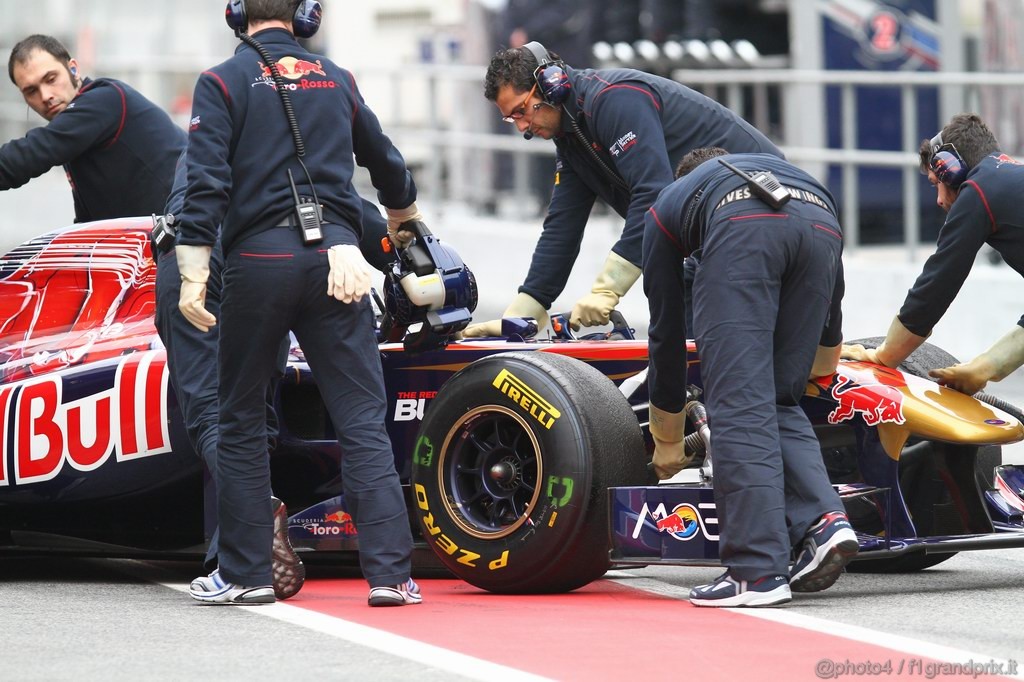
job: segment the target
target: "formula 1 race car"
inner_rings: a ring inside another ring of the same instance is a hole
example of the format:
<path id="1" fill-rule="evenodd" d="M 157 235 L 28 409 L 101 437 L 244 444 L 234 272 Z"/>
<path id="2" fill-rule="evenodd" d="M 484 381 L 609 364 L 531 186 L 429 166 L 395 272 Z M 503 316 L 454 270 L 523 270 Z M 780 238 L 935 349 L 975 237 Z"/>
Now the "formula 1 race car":
<path id="1" fill-rule="evenodd" d="M 553 316 L 554 337 L 538 341 L 532 320 L 505 320 L 502 339 L 453 341 L 475 304 L 475 282 L 455 252 L 423 232 L 416 248 L 403 253 L 386 280 L 377 328 L 388 399 L 388 428 L 417 536 L 453 574 L 484 589 L 509 593 L 568 591 L 584 585 L 615 565 L 716 563 L 717 533 L 713 499 L 713 448 L 700 410 L 699 361 L 691 344 L 690 446 L 704 453 L 689 483 L 655 484 L 650 469 L 646 382 L 647 347 L 619 317 L 613 330 L 574 339 L 560 316 Z M 213 528 L 210 479 L 188 441 L 168 379 L 163 349 L 153 325 L 155 274 L 147 218 L 106 221 L 64 228 L 27 242 L 0 259 L 0 548 L 116 556 L 197 557 Z M 1000 465 L 1000 445 L 1024 439 L 1020 416 L 1014 407 L 988 397 L 989 405 L 923 379 L 928 369 L 953 362 L 937 348 L 925 346 L 898 371 L 861 363 L 843 363 L 835 376 L 809 383 L 804 405 L 820 437 L 824 459 L 862 541 L 856 569 L 917 571 L 963 550 L 1024 545 L 1024 471 Z M 340 450 L 313 376 L 299 347 L 293 347 L 274 399 L 281 428 L 271 451 L 273 490 L 289 506 L 291 543 L 308 557 L 333 558 L 357 549 L 358 531 L 340 493 Z"/>

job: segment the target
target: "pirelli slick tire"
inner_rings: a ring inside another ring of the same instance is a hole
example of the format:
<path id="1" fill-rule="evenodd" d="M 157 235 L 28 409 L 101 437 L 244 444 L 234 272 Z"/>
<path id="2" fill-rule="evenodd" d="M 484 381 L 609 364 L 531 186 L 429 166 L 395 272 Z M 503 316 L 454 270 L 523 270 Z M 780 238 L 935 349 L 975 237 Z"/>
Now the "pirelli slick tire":
<path id="1" fill-rule="evenodd" d="M 608 487 L 612 485 L 639 485 L 647 481 L 646 454 L 639 424 L 629 404 L 609 379 L 582 361 L 541 351 L 493 355 L 474 362 L 446 382 L 425 415 L 414 452 L 412 478 L 416 514 L 424 538 L 449 570 L 472 585 L 497 593 L 555 593 L 571 591 L 599 578 L 609 568 Z"/>

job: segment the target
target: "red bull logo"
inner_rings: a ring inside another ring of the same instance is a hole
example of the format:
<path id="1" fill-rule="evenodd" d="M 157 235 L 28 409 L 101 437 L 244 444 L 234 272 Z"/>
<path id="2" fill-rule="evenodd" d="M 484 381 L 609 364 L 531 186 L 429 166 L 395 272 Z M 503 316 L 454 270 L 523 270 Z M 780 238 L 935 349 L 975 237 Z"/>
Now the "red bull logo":
<path id="1" fill-rule="evenodd" d="M 663 518 L 656 520 L 656 525 L 659 531 L 669 533 L 681 540 L 689 539 L 696 533 L 699 527 L 699 516 L 694 508 L 688 504 L 681 504 L 674 508 L 672 512 Z"/>
<path id="2" fill-rule="evenodd" d="M 866 372 L 858 373 L 857 380 L 844 375 L 836 374 L 837 381 L 831 386 L 831 395 L 838 403 L 828 416 L 829 423 L 836 424 L 849 420 L 860 414 L 868 426 L 875 426 L 881 423 L 903 424 L 906 420 L 903 411 L 903 394 L 895 387 L 876 381 L 868 383 L 875 375 Z"/>
<path id="3" fill-rule="evenodd" d="M 342 510 L 338 510 L 330 514 L 325 515 L 324 521 L 329 522 L 342 524 L 352 522 L 352 518 L 350 514 Z"/>
<path id="4" fill-rule="evenodd" d="M 1022 162 L 1015 159 L 1004 153 L 1000 153 L 996 158 L 997 162 L 997 168 L 1005 164 L 1020 165 Z"/>
<path id="5" fill-rule="evenodd" d="M 0 486 L 33 484 L 50 480 L 70 469 L 82 472 L 95 470 L 111 459 L 120 462 L 171 452 L 166 399 L 168 377 L 164 353 L 160 351 L 127 354 L 118 364 L 113 388 L 66 403 L 64 397 L 64 378 L 59 374 L 7 385 L 0 389 Z M 7 469 L 9 459 L 13 466 Z"/>

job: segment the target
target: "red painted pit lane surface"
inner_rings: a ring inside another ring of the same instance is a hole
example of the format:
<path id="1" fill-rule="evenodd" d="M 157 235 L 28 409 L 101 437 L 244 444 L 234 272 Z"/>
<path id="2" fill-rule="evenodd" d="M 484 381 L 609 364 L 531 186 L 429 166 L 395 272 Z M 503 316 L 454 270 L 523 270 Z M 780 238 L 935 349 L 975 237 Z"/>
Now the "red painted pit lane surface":
<path id="1" fill-rule="evenodd" d="M 886 648 L 717 609 L 697 608 L 685 601 L 652 594 L 603 579 L 567 595 L 511 596 L 490 594 L 457 580 L 421 580 L 424 603 L 409 607 L 374 609 L 366 607 L 366 586 L 362 580 L 308 580 L 299 595 L 287 604 L 377 629 L 543 677 L 561 680 L 626 679 L 633 680 L 677 678 L 697 681 L 724 680 L 794 681 L 861 677 L 852 669 L 846 674 L 818 675 L 815 668 L 824 658 L 843 664 L 894 662 L 891 673 L 882 672 L 868 676 L 887 679 L 922 678 L 921 671 L 897 670 L 901 660 L 909 661 L 912 657 Z M 913 657 L 927 665 L 932 659 Z"/>

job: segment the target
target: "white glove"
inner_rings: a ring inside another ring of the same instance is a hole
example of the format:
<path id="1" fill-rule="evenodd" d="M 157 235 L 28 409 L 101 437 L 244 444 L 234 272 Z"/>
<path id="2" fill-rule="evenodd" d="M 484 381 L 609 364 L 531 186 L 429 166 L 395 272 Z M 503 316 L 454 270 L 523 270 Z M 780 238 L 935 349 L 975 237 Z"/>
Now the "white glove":
<path id="1" fill-rule="evenodd" d="M 595 326 L 607 324 L 611 313 L 619 301 L 638 279 L 642 273 L 641 269 L 626 260 L 614 252 L 610 252 L 601 271 L 593 284 L 591 293 L 579 299 L 574 306 L 570 316 L 570 327 L 574 330 L 579 330 L 581 326 Z"/>
<path id="2" fill-rule="evenodd" d="M 519 317 L 519 318 L 528 317 L 536 319 L 538 333 L 548 325 L 549 319 L 546 310 L 536 299 L 525 293 L 519 293 L 503 314 L 501 318 Z M 469 325 L 463 332 L 463 338 L 496 337 L 501 336 L 501 319 Z"/>
<path id="3" fill-rule="evenodd" d="M 357 302 L 371 290 L 371 267 L 365 259 L 357 246 L 351 245 L 334 245 L 328 250 L 329 270 L 327 288 L 327 295 L 332 296 L 345 303 Z"/>
<path id="4" fill-rule="evenodd" d="M 404 209 L 393 209 L 385 207 L 387 216 L 387 231 L 389 237 L 396 248 L 405 248 L 415 237 L 412 232 L 404 230 L 400 230 L 401 225 L 406 222 L 413 221 L 422 221 L 423 217 L 414 202 Z"/>
<path id="5" fill-rule="evenodd" d="M 205 299 L 209 274 L 209 263 L 212 250 L 212 246 L 176 245 L 175 250 L 181 281 L 179 300 L 179 309 L 187 320 L 194 326 L 204 332 L 208 332 L 210 327 L 216 325 L 217 320 L 205 307 Z"/>
<path id="6" fill-rule="evenodd" d="M 653 457 L 653 464 L 656 475 L 661 481 L 670 478 L 683 469 L 692 461 L 693 455 L 687 456 L 684 450 L 685 410 L 674 413 L 661 409 L 650 403 L 649 408 L 649 429 L 655 444 L 655 449 Z"/>
<path id="7" fill-rule="evenodd" d="M 970 395 L 982 390 L 989 381 L 999 381 L 1024 364 L 1024 329 L 1016 325 L 1012 330 L 999 340 L 989 349 L 969 362 L 950 367 L 931 370 L 929 375 L 938 379 L 940 383 Z"/>
<path id="8" fill-rule="evenodd" d="M 898 366 L 926 340 L 928 336 L 920 336 L 908 330 L 897 316 L 893 319 L 884 341 L 875 349 L 867 349 L 859 344 L 842 346 L 841 353 L 841 358 L 871 362 L 893 368 Z"/>

